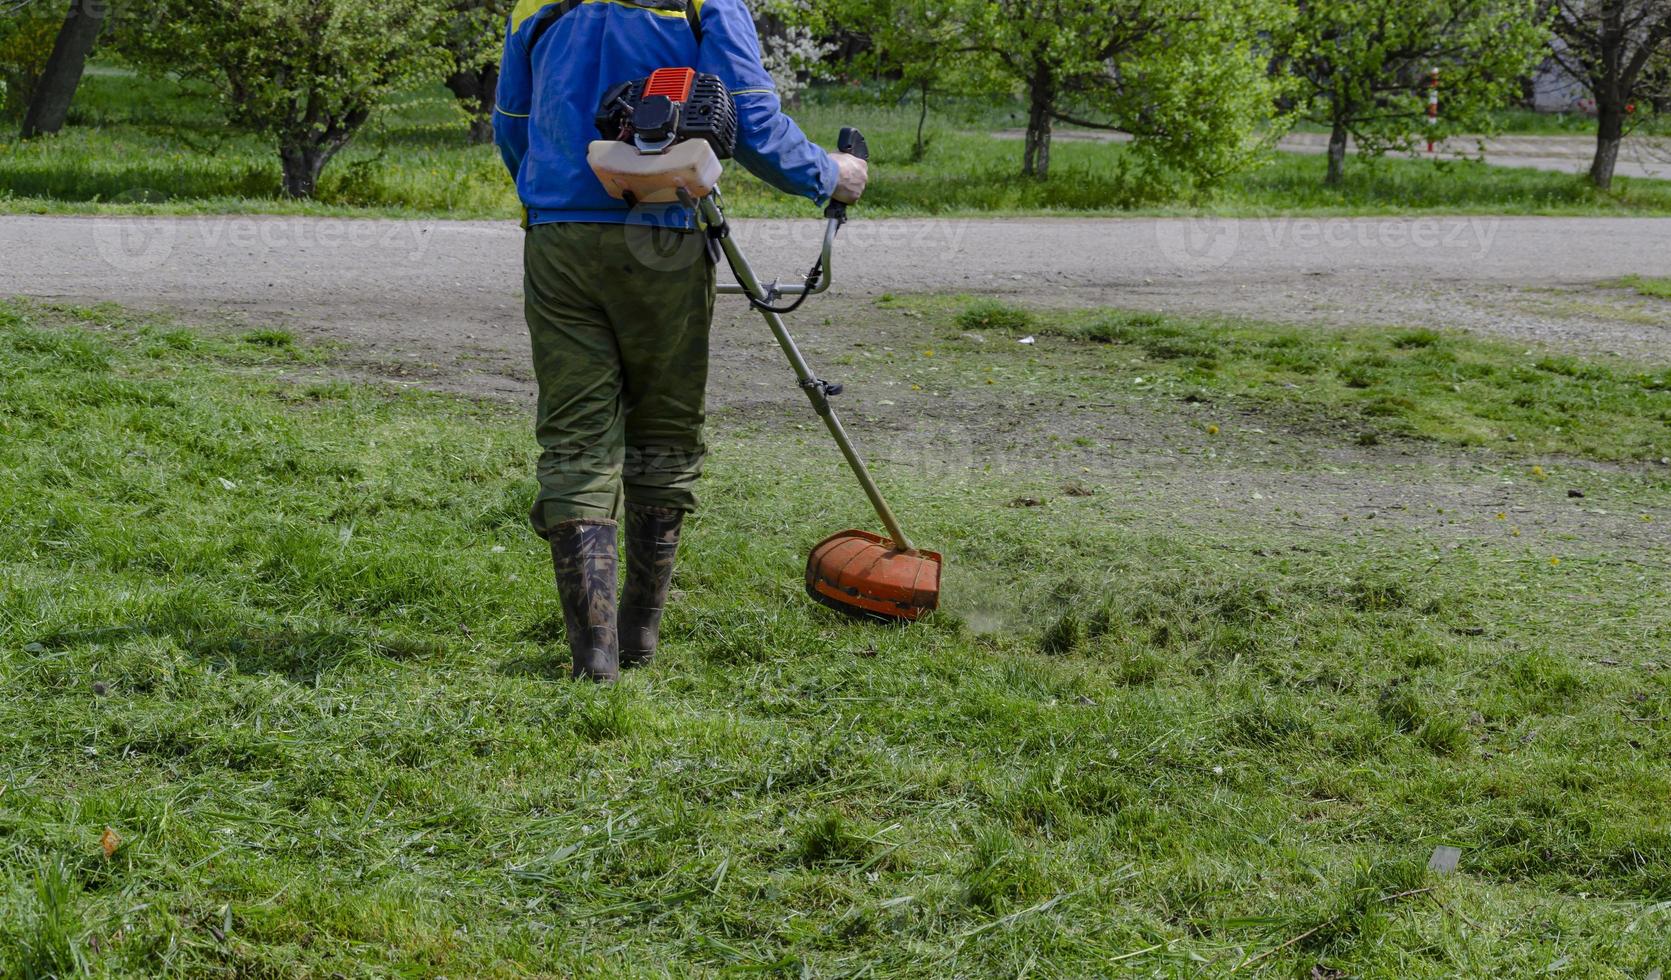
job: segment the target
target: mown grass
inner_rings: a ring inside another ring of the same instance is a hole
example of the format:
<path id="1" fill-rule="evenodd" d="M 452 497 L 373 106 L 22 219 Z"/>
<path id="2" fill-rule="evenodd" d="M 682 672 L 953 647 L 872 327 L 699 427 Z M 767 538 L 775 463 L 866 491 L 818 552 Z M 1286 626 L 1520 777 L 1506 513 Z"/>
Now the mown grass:
<path id="1" fill-rule="evenodd" d="M 395 99 L 327 169 L 315 202 L 280 200 L 277 154 L 260 139 L 228 133 L 208 88 L 198 84 L 147 81 L 106 66 L 85 79 L 66 131 L 57 137 L 26 142 L 0 137 L 0 209 L 9 212 L 261 212 L 510 219 L 520 214 L 513 189 L 493 147 L 465 145 L 463 118 L 449 94 L 438 86 Z M 1266 165 L 1233 178 L 1211 198 L 1195 199 L 1133 171 L 1121 146 L 1063 138 L 1053 148 L 1053 177 L 1045 182 L 1018 179 L 1022 142 L 989 134 L 1019 125 L 1023 117 L 1005 106 L 962 107 L 933 117 L 928 155 L 913 161 L 916 113 L 852 102 L 841 89 L 811 93 L 795 116 L 814 138 L 830 144 L 841 125 L 858 124 L 868 133 L 876 170 L 862 213 L 874 216 L 1013 214 L 1209 213 L 1235 215 L 1293 212 L 1324 214 L 1455 212 L 1534 214 L 1671 214 L 1671 182 L 1621 178 L 1611 193 L 1598 192 L 1575 176 L 1457 162 L 1409 160 L 1354 161 L 1341 188 L 1323 186 L 1321 157 L 1278 153 Z M 781 195 L 733 165 L 724 185 L 736 216 L 805 216 L 811 205 Z"/>
<path id="2" fill-rule="evenodd" d="M 955 365 L 967 380 L 1027 377 L 1031 384 L 1094 401 L 1100 393 L 1140 391 L 1171 400 L 1243 398 L 1282 413 L 1300 410 L 1299 424 L 1335 427 L 1354 440 L 1370 445 L 1385 438 L 1407 437 L 1460 446 L 1482 446 L 1513 455 L 1567 455 L 1609 461 L 1656 462 L 1671 456 L 1671 366 L 1607 357 L 1575 357 L 1447 331 L 1397 328 L 1307 328 L 1221 317 L 1185 317 L 1125 310 L 1032 311 L 990 300 L 889 298 L 884 305 L 914 309 L 939 318 L 944 343 L 937 349 L 938 365 Z M 1028 334 L 1076 346 L 1077 361 L 1018 359 L 1014 341 Z"/>
<path id="3" fill-rule="evenodd" d="M 704 509 L 693 519 L 661 664 L 609 690 L 567 683 L 545 557 L 523 525 L 532 455 L 523 417 L 496 405 L 333 381 L 324 353 L 268 334 L 207 335 L 109 309 L 68 311 L 0 307 L 0 728 L 0 974 L 649 975 L 738 971 L 800 975 L 1224 974 L 1531 975 L 1563 964 L 1573 975 L 1638 977 L 1668 961 L 1671 840 L 1666 825 L 1671 575 L 1662 564 L 1574 544 L 1560 564 L 1539 550 L 1247 527 L 1213 534 L 1100 493 L 1030 510 L 994 506 L 1027 482 L 914 477 L 901 466 L 881 470 L 920 536 L 950 556 L 948 609 L 908 630 L 850 622 L 806 601 L 798 585 L 803 550 L 835 525 L 869 523 L 830 455 L 787 445 L 785 433 L 716 438 Z M 1435 844 L 1462 847 L 1460 870 L 1442 878 L 1423 869 Z"/>
<path id="4" fill-rule="evenodd" d="M 1636 290 L 1640 295 L 1652 298 L 1671 299 L 1671 278 L 1655 277 L 1648 277 L 1634 274 L 1622 278 L 1617 282 L 1620 286 Z"/>

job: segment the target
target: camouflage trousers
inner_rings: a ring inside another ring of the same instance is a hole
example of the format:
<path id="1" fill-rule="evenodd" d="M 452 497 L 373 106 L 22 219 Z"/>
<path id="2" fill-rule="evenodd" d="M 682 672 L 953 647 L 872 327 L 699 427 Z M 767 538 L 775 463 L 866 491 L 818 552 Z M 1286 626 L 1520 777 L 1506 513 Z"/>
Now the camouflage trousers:
<path id="1" fill-rule="evenodd" d="M 538 390 L 536 435 L 541 451 L 537 469 L 539 491 L 530 515 L 535 530 L 545 538 L 559 522 L 581 518 L 621 520 L 624 502 L 689 511 L 696 507 L 693 487 L 700 474 L 705 449 L 703 424 L 715 277 L 700 235 L 625 224 L 553 223 L 532 226 L 525 236 L 525 305 Z"/>

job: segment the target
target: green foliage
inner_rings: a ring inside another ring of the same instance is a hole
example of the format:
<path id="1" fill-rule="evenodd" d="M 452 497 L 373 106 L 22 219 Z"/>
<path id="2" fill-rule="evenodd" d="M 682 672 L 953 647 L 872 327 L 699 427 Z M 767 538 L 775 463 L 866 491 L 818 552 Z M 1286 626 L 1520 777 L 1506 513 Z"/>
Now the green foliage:
<path id="1" fill-rule="evenodd" d="M 43 71 L 63 22 L 63 10 L 61 6 L 40 0 L 33 0 L 20 9 L 10 11 L 0 19 L 0 119 L 21 119 L 37 82 Z"/>
<path id="2" fill-rule="evenodd" d="M 508 19 L 515 4 L 514 0 L 451 0 L 444 31 L 445 44 L 452 58 L 450 67 L 456 70 L 497 68 L 500 60 Z"/>
<path id="3" fill-rule="evenodd" d="M 1251 163 L 1278 129 L 1268 124 L 1278 84 L 1265 69 L 1254 38 L 1286 22 L 1287 6 L 1277 0 L 1003 0 L 973 6 L 965 17 L 971 46 L 984 53 L 998 73 L 1027 93 L 1029 137 L 1023 151 L 1023 174 L 1044 177 L 1050 172 L 1050 127 L 1057 121 L 1086 122 L 1130 132 L 1136 139 L 1135 163 L 1144 184 L 1187 191 L 1208 188 Z"/>
<path id="4" fill-rule="evenodd" d="M 446 84 L 458 100 L 459 108 L 468 119 L 471 142 L 490 142 L 500 61 L 507 22 L 514 5 L 513 0 L 451 0 L 447 10 L 442 36 L 449 62 L 446 68 Z"/>
<path id="5" fill-rule="evenodd" d="M 1548 19 L 1537 0 L 1307 0 L 1298 4 L 1298 17 L 1277 36 L 1277 51 L 1299 84 L 1298 104 L 1306 117 L 1331 129 L 1333 146 L 1327 180 L 1338 184 L 1347 137 L 1355 139 L 1360 155 L 1373 156 L 1414 146 L 1418 139 L 1493 131 L 1494 111 L 1519 97 L 1519 80 L 1548 52 Z M 1437 124 L 1426 124 L 1430 70 L 1440 70 L 1440 112 Z"/>
<path id="6" fill-rule="evenodd" d="M 1210 3 L 1187 3 L 1160 12 L 1162 26 L 1135 51 L 1129 63 L 1117 66 L 1123 82 L 1093 86 L 1083 97 L 1088 105 L 1135 137 L 1134 147 L 1142 180 L 1165 181 L 1187 195 L 1220 187 L 1230 176 L 1254 167 L 1290 122 L 1271 108 L 1288 89 L 1288 80 L 1264 70 L 1269 54 L 1260 36 L 1281 29 L 1291 16 L 1287 3 L 1276 0 L 1216 0 Z"/>
<path id="7" fill-rule="evenodd" d="M 828 23 L 866 37 L 868 43 L 845 69 L 852 77 L 879 76 L 888 80 L 875 94 L 881 102 L 899 103 L 909 99 L 916 110 L 916 131 L 909 160 L 919 162 L 926 156 L 929 138 L 925 131 L 931 106 L 952 93 L 965 98 L 999 89 L 987 60 L 971 57 L 970 40 L 965 32 L 971 9 L 968 0 L 834 0 L 826 6 Z"/>
<path id="8" fill-rule="evenodd" d="M 67 129 L 52 140 L 21 141 L 0 133 L 0 211 L 85 213 L 142 212 L 208 213 L 247 212 L 515 219 L 520 213 L 513 188 L 492 148 L 466 144 L 453 95 L 436 83 L 393 95 L 323 175 L 313 200 L 279 198 L 280 167 L 264 138 L 228 131 L 214 88 L 204 83 L 140 77 L 96 62 L 80 87 Z M 910 109 L 878 107 L 845 86 L 816 89 L 794 115 L 812 137 L 830 146 L 841 125 L 859 124 L 870 140 L 875 167 L 859 216 L 1186 213 L 1262 216 L 1278 211 L 1314 214 L 1388 214 L 1460 211 L 1472 213 L 1638 215 L 1671 214 L 1671 182 L 1622 178 L 1612 193 L 1603 193 L 1569 175 L 1478 164 L 1388 159 L 1351 171 L 1337 188 L 1316 181 L 1316 158 L 1277 152 L 1265 165 L 1231 176 L 1209 200 L 1192 202 L 1136 181 L 1131 146 L 1060 140 L 1053 151 L 1057 180 L 1016 181 L 1013 160 L 1022 142 L 968 128 L 1002 129 L 1026 118 L 1009 98 L 953 100 L 929 117 L 936 136 L 929 157 L 911 162 L 918 113 Z M 811 217 L 806 201 L 786 197 L 733 165 L 724 180 L 729 208 L 736 217 Z"/>
<path id="9" fill-rule="evenodd" d="M 1051 169 L 1051 129 L 1060 121 L 1121 129 L 1136 136 L 1133 182 L 1170 190 L 1207 188 L 1250 163 L 1281 128 L 1270 124 L 1271 102 L 1280 85 L 1266 73 L 1250 38 L 1284 21 L 1286 7 L 1278 0 L 1215 0 L 1206 4 L 1175 0 L 1004 0 L 992 4 L 978 0 L 837 0 L 837 24 L 866 35 L 870 46 L 859 55 L 858 68 L 883 73 L 893 81 L 882 93 L 893 100 L 912 95 L 918 108 L 918 136 L 910 159 L 919 161 L 926 150 L 921 128 L 935 95 L 948 92 L 1022 91 L 1028 110 L 1022 174 L 1047 178 Z"/>
<path id="10" fill-rule="evenodd" d="M 439 0 L 136 0 L 119 8 L 118 39 L 124 56 L 156 73 L 174 72 L 213 81 L 228 123 L 239 129 L 266 137 L 277 147 L 284 173 L 283 190 L 288 197 L 311 198 L 325 164 L 347 144 L 385 98 L 413 82 L 437 77 L 450 62 L 440 37 L 448 18 Z"/>

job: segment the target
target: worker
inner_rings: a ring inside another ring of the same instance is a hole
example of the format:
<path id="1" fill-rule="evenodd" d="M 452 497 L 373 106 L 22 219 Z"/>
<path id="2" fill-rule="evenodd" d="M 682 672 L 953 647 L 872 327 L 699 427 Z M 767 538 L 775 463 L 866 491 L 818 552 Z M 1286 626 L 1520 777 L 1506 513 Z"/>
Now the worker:
<path id="1" fill-rule="evenodd" d="M 692 489 L 701 471 L 709 342 L 715 290 L 714 272 L 692 212 L 678 203 L 631 207 L 607 193 L 586 162 L 595 111 L 607 89 L 664 67 L 688 67 L 719 77 L 734 97 L 738 120 L 736 160 L 777 189 L 818 202 L 858 200 L 868 179 L 867 162 L 853 155 L 822 151 L 783 112 L 771 77 L 764 67 L 752 16 L 742 0 L 520 0 L 509 17 L 494 115 L 495 140 L 525 208 L 524 299 L 537 385 L 538 492 L 530 514 L 534 530 L 549 543 L 575 678 L 615 681 L 619 669 L 646 665 L 654 657 L 684 516 L 697 505 Z M 618 528 L 624 540 L 627 576 L 617 608 Z"/>

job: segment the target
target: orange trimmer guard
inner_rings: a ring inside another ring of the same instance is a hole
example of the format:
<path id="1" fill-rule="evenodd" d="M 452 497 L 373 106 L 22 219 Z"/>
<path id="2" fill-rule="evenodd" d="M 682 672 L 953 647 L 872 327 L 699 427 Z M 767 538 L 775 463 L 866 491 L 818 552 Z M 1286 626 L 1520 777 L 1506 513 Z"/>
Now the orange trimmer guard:
<path id="1" fill-rule="evenodd" d="M 844 530 L 827 538 L 810 551 L 806 571 L 806 589 L 812 599 L 849 614 L 896 620 L 914 620 L 938 607 L 942 556 L 932 551 L 903 551 L 896 548 L 891 540 L 863 530 Z"/>

